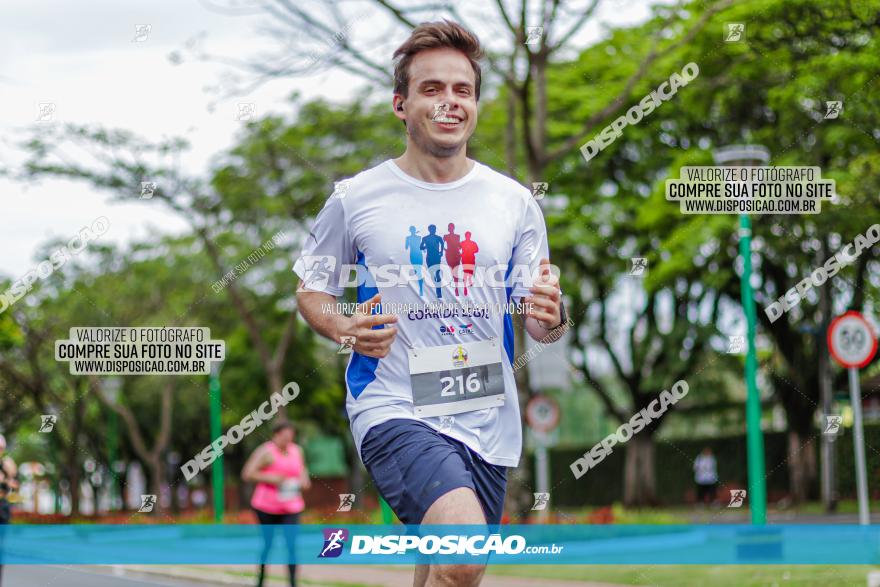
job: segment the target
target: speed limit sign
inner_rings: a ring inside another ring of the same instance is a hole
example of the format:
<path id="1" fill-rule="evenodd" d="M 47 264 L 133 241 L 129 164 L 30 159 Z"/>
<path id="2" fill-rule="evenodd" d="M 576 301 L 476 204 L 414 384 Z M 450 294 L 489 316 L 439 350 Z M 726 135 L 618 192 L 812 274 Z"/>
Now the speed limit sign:
<path id="1" fill-rule="evenodd" d="M 859 523 L 867 526 L 870 522 L 864 435 L 862 417 L 862 398 L 860 390 L 859 370 L 867 365 L 876 354 L 878 345 L 877 339 L 871 326 L 859 312 L 850 311 L 834 319 L 829 326 L 827 337 L 829 349 L 834 359 L 841 365 L 847 368 L 850 391 L 850 404 L 853 416 L 853 435 L 857 493 L 859 508 Z"/>
<path id="2" fill-rule="evenodd" d="M 542 433 L 548 433 L 555 429 L 558 424 L 560 415 L 559 407 L 555 400 L 547 396 L 539 395 L 529 400 L 526 409 L 526 418 L 530 427 L 537 432 Z"/>
<path id="3" fill-rule="evenodd" d="M 874 358 L 878 348 L 878 342 L 871 326 L 859 312 L 850 311 L 834 319 L 829 326 L 827 337 L 829 349 L 834 359 L 842 366 L 848 368 L 863 368 Z"/>

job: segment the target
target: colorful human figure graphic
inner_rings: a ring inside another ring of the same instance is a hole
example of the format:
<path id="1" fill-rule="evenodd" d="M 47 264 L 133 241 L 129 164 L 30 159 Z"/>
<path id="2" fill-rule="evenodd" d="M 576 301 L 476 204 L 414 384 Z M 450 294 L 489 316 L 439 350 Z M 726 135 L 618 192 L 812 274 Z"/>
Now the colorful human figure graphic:
<path id="1" fill-rule="evenodd" d="M 473 276 L 476 263 L 475 258 L 476 254 L 479 250 L 478 244 L 471 239 L 471 231 L 466 231 L 464 240 L 460 243 L 461 255 L 461 262 L 464 274 L 463 278 L 464 286 L 464 296 L 468 295 L 467 285 L 473 283 Z"/>
<path id="2" fill-rule="evenodd" d="M 420 296 L 423 296 L 423 288 L 424 280 L 422 274 L 423 256 L 421 248 L 422 237 L 417 234 L 417 229 L 413 226 L 409 226 L 409 234 L 405 240 L 405 247 L 409 252 L 409 257 L 410 263 L 415 269 L 418 276 L 419 292 Z"/>
<path id="3" fill-rule="evenodd" d="M 441 261 L 445 246 L 443 238 L 436 234 L 436 225 L 432 224 L 428 227 L 429 234 L 423 237 L 421 241 L 420 249 L 426 251 L 427 257 L 427 264 L 430 272 L 434 279 L 436 287 L 436 294 L 438 298 L 442 298 L 442 292 L 440 287 L 441 279 L 441 272 L 439 265 Z"/>
<path id="4" fill-rule="evenodd" d="M 456 296 L 458 296 L 458 283 L 460 279 L 460 263 L 461 259 L 460 242 L 460 235 L 454 232 L 455 226 L 453 223 L 448 223 L 448 233 L 442 237 L 446 245 L 445 257 L 452 274 L 454 282 L 454 291 Z"/>

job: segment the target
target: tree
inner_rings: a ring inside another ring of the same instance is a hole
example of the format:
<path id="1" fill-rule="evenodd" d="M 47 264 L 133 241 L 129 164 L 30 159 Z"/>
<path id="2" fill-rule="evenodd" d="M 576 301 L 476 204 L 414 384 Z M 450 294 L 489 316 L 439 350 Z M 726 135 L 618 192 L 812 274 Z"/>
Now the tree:
<path id="1" fill-rule="evenodd" d="M 598 195 L 576 200 L 569 208 L 591 210 L 600 236 L 573 224 L 569 247 L 591 260 L 603 238 L 631 254 L 648 249 L 649 271 L 646 284 L 649 288 L 695 278 L 702 288 L 722 298 L 722 307 L 741 306 L 735 217 L 724 216 L 684 216 L 664 198 L 664 179 L 677 176 L 681 165 L 712 165 L 710 149 L 728 143 L 753 142 L 769 147 L 774 165 L 816 165 L 838 181 L 839 204 L 825 204 L 819 216 L 754 216 L 753 221 L 756 300 L 761 329 L 772 340 L 777 351 L 761 364 L 773 384 L 765 399 L 774 397 L 785 407 L 789 428 L 789 453 L 787 462 L 793 498 L 804 499 L 815 475 L 814 418 L 818 405 L 818 357 L 825 352 L 813 333 L 823 333 L 830 312 L 821 313 L 813 291 L 796 310 L 771 323 L 763 309 L 817 267 L 836 250 L 879 219 L 875 193 L 878 182 L 875 138 L 878 123 L 867 86 L 877 73 L 875 38 L 868 33 L 877 23 L 876 14 L 857 14 L 844 2 L 817 5 L 807 2 L 745 2 L 715 18 L 686 46 L 681 47 L 665 71 L 673 71 L 690 60 L 699 63 L 700 77 L 636 127 L 627 127 L 623 135 L 589 163 L 590 175 L 575 175 L 565 193 L 592 192 Z M 866 250 L 854 266 L 846 268 L 824 288 L 834 299 L 830 306 L 836 314 L 846 308 L 862 308 L 878 288 L 872 255 Z M 717 35 L 723 21 L 745 21 L 758 12 L 769 25 L 750 29 L 747 43 L 719 46 Z M 844 99 L 849 108 L 846 122 L 823 121 L 825 100 Z M 599 63 L 589 77 L 606 80 L 605 68 Z M 614 52 L 627 52 L 627 44 L 616 43 Z M 586 53 L 596 61 L 601 53 Z"/>

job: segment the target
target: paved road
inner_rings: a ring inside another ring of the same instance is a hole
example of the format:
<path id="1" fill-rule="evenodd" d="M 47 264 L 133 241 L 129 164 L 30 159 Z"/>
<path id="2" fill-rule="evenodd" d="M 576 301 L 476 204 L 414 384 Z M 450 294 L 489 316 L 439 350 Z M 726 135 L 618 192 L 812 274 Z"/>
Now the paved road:
<path id="1" fill-rule="evenodd" d="M 45 566 L 5 565 L 3 568 L 2 587 L 205 587 L 205 583 L 195 583 L 173 578 L 159 577 L 127 572 L 123 575 L 114 573 L 113 569 L 109 567 L 67 566 Z"/>
<path id="2" fill-rule="evenodd" d="M 4 569 L 2 587 L 236 587 L 252 587 L 256 578 L 240 575 L 244 571 L 254 571 L 254 566 L 221 565 L 203 566 L 179 565 L 159 565 L 116 567 L 104 566 L 40 566 L 6 565 Z M 382 587 L 408 587 L 412 585 L 412 566 L 392 567 L 373 565 L 358 566 L 340 565 L 304 565 L 298 575 L 299 582 L 313 587 L 348 584 Z M 588 581 L 562 581 L 486 575 L 480 587 L 628 587 Z M 270 565 L 270 576 L 275 579 L 269 585 L 277 586 L 286 585 L 286 566 Z"/>

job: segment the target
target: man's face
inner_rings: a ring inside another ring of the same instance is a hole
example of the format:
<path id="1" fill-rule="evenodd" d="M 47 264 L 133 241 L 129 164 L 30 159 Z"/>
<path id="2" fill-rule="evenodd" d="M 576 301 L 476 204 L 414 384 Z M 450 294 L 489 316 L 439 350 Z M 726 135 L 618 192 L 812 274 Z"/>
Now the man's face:
<path id="1" fill-rule="evenodd" d="M 474 132 L 477 121 L 477 104 L 475 94 L 475 74 L 466 56 L 460 52 L 449 48 L 439 48 L 420 52 L 413 59 L 409 68 L 409 96 L 403 100 L 404 112 L 394 111 L 397 116 L 407 121 L 407 130 L 414 143 L 423 151 L 435 157 L 451 157 L 458 153 Z M 396 103 L 400 100 L 401 96 L 395 96 Z"/>

